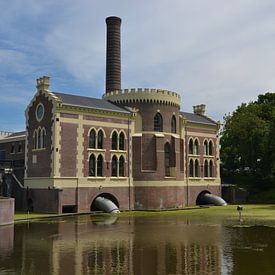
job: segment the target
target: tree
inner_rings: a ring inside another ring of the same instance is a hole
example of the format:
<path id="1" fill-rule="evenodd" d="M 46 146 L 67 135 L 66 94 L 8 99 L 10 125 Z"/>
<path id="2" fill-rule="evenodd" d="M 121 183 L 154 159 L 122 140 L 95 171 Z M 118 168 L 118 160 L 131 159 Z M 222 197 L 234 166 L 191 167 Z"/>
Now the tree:
<path id="1" fill-rule="evenodd" d="M 258 96 L 258 100 L 247 104 L 243 104 L 236 109 L 232 114 L 229 114 L 224 117 L 224 124 L 221 137 L 221 149 L 222 175 L 233 176 L 233 177 L 240 174 L 252 177 L 258 181 L 265 180 L 267 179 L 275 184 L 275 100 L 275 93 L 266 93 L 266 94 Z"/>

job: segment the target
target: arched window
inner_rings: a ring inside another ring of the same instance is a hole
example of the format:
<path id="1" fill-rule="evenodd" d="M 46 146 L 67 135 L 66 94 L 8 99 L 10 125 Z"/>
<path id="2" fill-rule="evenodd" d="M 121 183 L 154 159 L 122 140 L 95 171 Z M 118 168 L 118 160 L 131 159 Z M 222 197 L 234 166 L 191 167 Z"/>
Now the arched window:
<path id="1" fill-rule="evenodd" d="M 98 132 L 97 144 L 97 148 L 99 149 L 103 149 L 103 139 L 104 137 L 103 132 L 104 131 L 100 130 Z"/>
<path id="2" fill-rule="evenodd" d="M 199 162 L 196 158 L 195 163 L 195 177 L 199 177 Z"/>
<path id="3" fill-rule="evenodd" d="M 33 144 L 33 149 L 37 149 L 37 132 L 35 129 L 34 133 Z"/>
<path id="4" fill-rule="evenodd" d="M 114 156 L 112 158 L 112 175 L 113 177 L 117 177 L 117 158 L 118 157 Z"/>
<path id="5" fill-rule="evenodd" d="M 209 165 L 209 176 L 212 177 L 213 177 L 213 162 L 214 161 L 210 160 Z"/>
<path id="6" fill-rule="evenodd" d="M 192 158 L 189 162 L 189 177 L 193 177 L 194 173 L 193 174 L 194 170 L 194 164 Z"/>
<path id="7" fill-rule="evenodd" d="M 119 161 L 119 177 L 124 177 L 125 161 L 123 156 L 120 156 Z"/>
<path id="8" fill-rule="evenodd" d="M 97 159 L 97 175 L 98 177 L 102 177 L 103 175 L 103 158 L 101 154 L 100 154 Z"/>
<path id="9" fill-rule="evenodd" d="M 163 121 L 162 117 L 160 113 L 157 113 L 154 118 L 154 131 L 161 132 L 163 131 Z"/>
<path id="10" fill-rule="evenodd" d="M 206 159 L 204 162 L 204 177 L 208 177 L 209 176 L 208 169 L 208 162 Z"/>
<path id="11" fill-rule="evenodd" d="M 213 143 L 210 139 L 209 146 L 209 155 L 213 156 L 214 155 L 213 148 Z"/>
<path id="12" fill-rule="evenodd" d="M 92 154 L 89 159 L 89 176 L 94 176 L 92 177 L 96 176 L 95 171 L 95 167 L 96 165 L 95 158 L 94 154 Z"/>
<path id="13" fill-rule="evenodd" d="M 193 154 L 193 141 L 191 138 L 189 141 L 189 154 Z"/>
<path id="14" fill-rule="evenodd" d="M 164 147 L 165 157 L 165 176 L 170 176 L 170 154 L 171 156 L 170 144 L 167 142 Z"/>
<path id="15" fill-rule="evenodd" d="M 197 155 L 199 154 L 199 146 L 197 138 L 194 143 L 194 154 Z"/>
<path id="16" fill-rule="evenodd" d="M 21 153 L 22 153 L 22 144 L 20 142 L 18 146 L 18 151 L 16 152 Z"/>
<path id="17" fill-rule="evenodd" d="M 172 133 L 176 133 L 176 118 L 174 114 L 171 119 L 171 131 Z"/>
<path id="18" fill-rule="evenodd" d="M 42 145 L 41 143 L 42 139 L 42 135 L 41 128 L 39 128 L 38 131 L 38 138 L 37 136 L 38 140 L 37 148 L 40 149 Z"/>
<path id="19" fill-rule="evenodd" d="M 96 133 L 94 129 L 93 128 L 90 132 L 89 139 L 89 148 L 96 148 Z"/>
<path id="20" fill-rule="evenodd" d="M 117 133 L 115 130 L 112 135 L 112 150 L 117 150 L 118 148 L 117 144 L 118 146 L 118 139 L 117 141 L 118 137 Z"/>
<path id="21" fill-rule="evenodd" d="M 203 149 L 203 153 L 204 155 L 208 155 L 208 143 L 206 139 L 204 142 Z"/>
<path id="22" fill-rule="evenodd" d="M 123 132 L 121 132 L 119 136 L 119 150 L 124 150 L 125 137 Z"/>
<path id="23" fill-rule="evenodd" d="M 46 147 L 45 144 L 46 131 L 43 127 L 42 132 L 42 137 L 41 135 L 42 141 L 41 142 L 42 148 L 45 148 Z"/>

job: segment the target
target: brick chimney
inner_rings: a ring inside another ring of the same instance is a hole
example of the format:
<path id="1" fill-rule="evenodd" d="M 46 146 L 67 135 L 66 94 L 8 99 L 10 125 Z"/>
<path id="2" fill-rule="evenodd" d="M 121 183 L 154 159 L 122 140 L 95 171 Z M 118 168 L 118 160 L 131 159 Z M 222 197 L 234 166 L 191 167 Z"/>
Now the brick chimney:
<path id="1" fill-rule="evenodd" d="M 107 32 L 106 56 L 106 93 L 116 90 L 121 90 L 121 48 L 120 33 L 121 19 L 118 17 L 112 16 L 106 18 Z"/>
<path id="2" fill-rule="evenodd" d="M 205 104 L 201 104 L 199 105 L 193 106 L 193 110 L 194 114 L 201 115 L 205 115 L 206 106 Z"/>
<path id="3" fill-rule="evenodd" d="M 37 90 L 48 90 L 48 89 L 50 85 L 50 77 L 48 76 L 44 76 L 39 78 L 35 81 L 37 81 L 37 86 L 36 84 Z"/>

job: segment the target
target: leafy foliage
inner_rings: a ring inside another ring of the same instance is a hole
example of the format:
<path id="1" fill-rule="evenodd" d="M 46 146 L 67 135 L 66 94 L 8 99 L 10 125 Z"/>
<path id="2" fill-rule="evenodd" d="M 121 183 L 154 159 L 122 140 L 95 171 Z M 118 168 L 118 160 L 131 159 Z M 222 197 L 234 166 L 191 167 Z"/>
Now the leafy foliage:
<path id="1" fill-rule="evenodd" d="M 253 178 L 259 181 L 267 181 L 275 184 L 275 93 L 266 93 L 266 94 L 258 96 L 258 100 L 247 104 L 243 104 L 236 109 L 232 114 L 229 114 L 224 117 L 224 125 L 222 131 L 221 144 L 222 175 L 226 176 L 235 177 L 239 175 L 246 175 L 249 179 Z"/>

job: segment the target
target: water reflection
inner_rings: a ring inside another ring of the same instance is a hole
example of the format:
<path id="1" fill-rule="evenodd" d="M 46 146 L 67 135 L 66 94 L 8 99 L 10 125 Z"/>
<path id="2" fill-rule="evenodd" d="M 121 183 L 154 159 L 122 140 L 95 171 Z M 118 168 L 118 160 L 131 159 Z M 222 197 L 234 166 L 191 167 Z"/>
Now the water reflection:
<path id="1" fill-rule="evenodd" d="M 78 217 L 16 225 L 11 227 L 0 227 L 0 273 L 19 274 L 233 274 L 251 274 L 263 266 L 269 266 L 265 270 L 267 275 L 269 270 L 274 270 L 275 265 L 271 263 L 275 251 L 268 241 L 275 241 L 274 229 L 261 227 L 243 228 L 235 228 L 224 226 L 220 223 L 203 223 L 193 220 L 187 220 L 181 216 L 134 218 L 129 217 L 125 218 L 110 217 L 106 220 L 99 217 L 79 216 Z M 250 261 L 251 257 L 258 261 L 256 270 L 255 263 Z M 270 260 L 269 265 L 266 265 L 265 258 Z"/>

